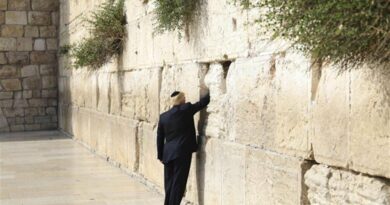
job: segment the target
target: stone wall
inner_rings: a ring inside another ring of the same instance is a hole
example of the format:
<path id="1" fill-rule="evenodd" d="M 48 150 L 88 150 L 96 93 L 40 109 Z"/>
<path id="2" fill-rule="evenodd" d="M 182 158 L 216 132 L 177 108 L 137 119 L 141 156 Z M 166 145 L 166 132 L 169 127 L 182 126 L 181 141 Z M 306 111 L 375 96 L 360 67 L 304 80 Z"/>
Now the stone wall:
<path id="1" fill-rule="evenodd" d="M 56 51 L 58 47 L 57 32 L 58 24 L 59 20 L 58 13 L 59 4 L 58 0 L 0 0 L 0 132 L 54 129 L 57 128 L 57 65 Z"/>
<path id="2" fill-rule="evenodd" d="M 244 11 L 225 0 L 202 1 L 200 12 L 195 21 L 189 28 L 189 35 L 180 39 L 176 33 L 153 34 L 153 1 L 126 0 L 128 36 L 123 54 L 97 70 L 71 69 L 71 60 L 64 56 L 59 59 L 59 127 L 101 155 L 132 173 L 142 177 L 162 191 L 163 187 L 163 167 L 156 158 L 156 129 L 159 113 L 169 109 L 169 95 L 174 89 L 186 92 L 188 101 L 194 102 L 209 90 L 211 94 L 211 102 L 207 109 L 196 115 L 196 125 L 201 136 L 201 150 L 194 155 L 185 199 L 195 204 L 319 204 L 354 204 L 358 201 L 376 204 L 389 204 L 390 152 L 390 73 L 388 69 L 374 71 L 366 68 L 339 73 L 330 65 L 313 65 L 305 56 L 289 48 L 289 43 L 282 40 L 271 40 L 268 36 L 258 34 L 261 29 L 252 23 L 259 11 L 254 10 Z M 64 45 L 76 42 L 87 34 L 80 19 L 104 0 L 75 1 L 61 1 L 60 44 Z M 367 198 L 367 196 L 377 196 L 380 198 Z"/>

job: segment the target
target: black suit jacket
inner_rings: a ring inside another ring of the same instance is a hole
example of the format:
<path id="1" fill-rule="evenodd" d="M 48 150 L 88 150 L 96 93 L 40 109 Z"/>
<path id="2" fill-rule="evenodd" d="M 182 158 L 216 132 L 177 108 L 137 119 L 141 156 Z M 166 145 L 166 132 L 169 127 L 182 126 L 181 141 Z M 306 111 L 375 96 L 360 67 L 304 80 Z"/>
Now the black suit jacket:
<path id="1" fill-rule="evenodd" d="M 193 117 L 196 113 L 206 107 L 210 101 L 210 96 L 208 94 L 195 104 L 187 103 L 180 105 L 173 106 L 170 110 L 161 114 L 159 120 L 157 132 L 157 143 L 158 159 L 164 163 L 168 163 L 170 161 L 182 156 L 193 153 L 197 150 L 197 144 L 195 128 Z"/>

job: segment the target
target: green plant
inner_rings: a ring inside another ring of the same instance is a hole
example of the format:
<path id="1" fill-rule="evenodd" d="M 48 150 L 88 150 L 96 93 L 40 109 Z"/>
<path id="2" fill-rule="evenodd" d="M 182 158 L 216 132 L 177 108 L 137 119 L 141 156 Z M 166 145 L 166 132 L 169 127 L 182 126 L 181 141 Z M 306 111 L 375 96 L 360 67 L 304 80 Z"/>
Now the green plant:
<path id="1" fill-rule="evenodd" d="M 165 31 L 183 31 L 185 28 L 193 19 L 199 0 L 155 0 L 156 7 L 155 12 L 155 31 L 159 33 L 163 33 Z"/>
<path id="2" fill-rule="evenodd" d="M 101 5 L 96 11 L 92 12 L 90 17 L 84 19 L 90 34 L 90 37 L 86 38 L 74 45 L 66 45 L 62 50 L 67 51 L 68 54 L 75 59 L 74 64 L 76 68 L 87 66 L 94 68 L 98 68 L 110 60 L 112 56 L 119 54 L 122 50 L 124 39 L 126 35 L 125 24 L 126 24 L 126 20 L 124 12 L 124 0 L 111 0 Z"/>
<path id="3" fill-rule="evenodd" d="M 344 70 L 363 63 L 386 64 L 390 63 L 390 1 L 386 0 L 293 0 L 289 1 L 283 0 L 261 0 L 257 3 L 253 3 L 249 0 L 239 0 L 241 5 L 245 8 L 258 8 L 264 11 L 256 21 L 273 32 L 274 37 L 283 37 L 293 42 L 296 48 L 310 54 L 316 59 L 335 62 L 341 64 L 341 69 Z"/>

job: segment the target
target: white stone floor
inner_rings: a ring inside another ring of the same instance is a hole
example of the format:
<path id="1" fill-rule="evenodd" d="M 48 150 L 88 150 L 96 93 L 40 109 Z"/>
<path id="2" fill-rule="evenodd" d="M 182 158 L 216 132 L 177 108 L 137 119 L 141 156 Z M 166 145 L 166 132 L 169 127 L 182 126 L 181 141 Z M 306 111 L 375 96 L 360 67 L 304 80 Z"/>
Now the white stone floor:
<path id="1" fill-rule="evenodd" d="M 151 190 L 119 169 L 111 165 L 103 159 L 93 154 L 83 146 L 64 136 L 60 133 L 56 131 L 45 131 L 43 132 L 13 133 L 9 134 L 0 134 L 0 205 L 158 205 L 163 204 L 163 196 Z"/>

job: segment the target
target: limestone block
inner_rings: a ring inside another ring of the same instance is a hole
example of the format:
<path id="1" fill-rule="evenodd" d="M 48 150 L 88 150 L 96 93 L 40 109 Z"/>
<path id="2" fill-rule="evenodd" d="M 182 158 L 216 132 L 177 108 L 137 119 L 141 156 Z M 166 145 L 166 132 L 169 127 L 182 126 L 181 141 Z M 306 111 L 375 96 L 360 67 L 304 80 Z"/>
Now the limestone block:
<path id="1" fill-rule="evenodd" d="M 91 116 L 91 111 L 84 109 L 79 109 L 77 114 L 76 122 L 77 124 L 75 133 L 80 140 L 89 145 L 91 144 L 91 131 L 90 133 L 91 127 L 91 119 L 90 114 Z"/>
<path id="2" fill-rule="evenodd" d="M 5 65 L 1 67 L 0 68 L 0 78 L 14 78 L 18 77 L 17 67 L 15 66 Z"/>
<path id="3" fill-rule="evenodd" d="M 5 99 L 9 99 L 13 98 L 13 92 L 0 92 L 0 98 L 1 100 Z"/>
<path id="4" fill-rule="evenodd" d="M 0 0 L 0 10 L 7 10 L 7 0 Z"/>
<path id="5" fill-rule="evenodd" d="M 58 90 L 59 104 L 70 104 L 70 87 L 69 78 L 63 77 L 59 77 L 58 80 Z"/>
<path id="6" fill-rule="evenodd" d="M 0 132 L 9 132 L 9 126 L 7 120 L 7 119 L 4 114 L 1 108 L 0 111 Z M 0 4 L 1 2 L 1 0 L 0 0 Z"/>
<path id="7" fill-rule="evenodd" d="M 138 161 L 137 157 L 139 156 L 139 149 L 137 143 L 137 122 L 133 120 L 127 119 L 120 117 L 115 117 L 111 122 L 110 142 L 109 146 L 110 151 L 107 153 L 112 153 L 113 159 L 118 162 L 124 167 L 132 171 L 135 171 L 138 165 Z"/>
<path id="8" fill-rule="evenodd" d="M 38 26 L 25 26 L 24 29 L 24 36 L 27 37 L 39 37 L 39 30 Z"/>
<path id="9" fill-rule="evenodd" d="M 94 112 L 92 113 L 91 114 L 90 121 L 91 125 L 90 128 L 90 132 L 91 140 L 89 146 L 93 149 L 97 151 L 97 153 L 99 153 L 103 155 L 107 155 L 107 151 L 109 145 L 107 144 L 108 140 L 108 138 L 111 138 L 110 131 L 110 127 L 112 123 L 111 121 L 113 121 L 112 117 L 107 116 L 100 113 Z M 114 157 L 112 155 L 108 155 L 111 159 L 112 158 Z"/>
<path id="10" fill-rule="evenodd" d="M 0 24 L 5 24 L 5 12 L 1 11 L 0 12 Z"/>
<path id="11" fill-rule="evenodd" d="M 42 76 L 42 88 L 53 88 L 57 87 L 57 77 L 55 76 Z"/>
<path id="12" fill-rule="evenodd" d="M 348 127 L 350 118 L 349 115 L 349 79 L 350 77 L 348 73 L 343 73 L 342 75 L 338 75 L 337 71 L 330 67 L 322 68 L 322 74 L 318 86 L 315 99 L 312 103 L 312 128 L 313 126 L 311 141 L 313 148 L 314 158 L 319 162 L 331 165 L 342 166 L 346 166 L 348 155 Z"/>
<path id="13" fill-rule="evenodd" d="M 42 97 L 45 98 L 57 98 L 57 90 L 53 89 L 49 90 L 42 90 Z"/>
<path id="14" fill-rule="evenodd" d="M 30 107 L 43 107 L 47 106 L 48 102 L 47 104 L 47 99 L 33 98 L 34 99 L 29 99 L 28 102 Z"/>
<path id="15" fill-rule="evenodd" d="M 141 174 L 155 184 L 162 190 L 163 188 L 163 183 L 164 175 L 163 169 L 164 171 L 163 164 L 157 159 L 156 136 L 156 129 L 154 129 L 153 124 L 143 123 L 139 127 L 138 135 L 140 146 L 140 150 L 139 173 Z"/>
<path id="16" fill-rule="evenodd" d="M 10 127 L 10 131 L 13 132 L 25 131 L 24 130 L 24 125 L 11 125 Z"/>
<path id="17" fill-rule="evenodd" d="M 32 77 L 28 77 L 23 79 L 23 88 L 26 89 L 40 89 L 41 87 L 41 80 L 38 76 L 34 76 Z"/>
<path id="18" fill-rule="evenodd" d="M 45 39 L 35 39 L 34 42 L 34 50 L 39 51 L 44 51 L 46 48 L 46 43 Z"/>
<path id="19" fill-rule="evenodd" d="M 10 0 L 12 1 L 8 1 L 8 9 L 11 10 L 27 10 L 29 7 L 29 0 Z"/>
<path id="20" fill-rule="evenodd" d="M 32 65 L 33 64 L 52 64 L 56 62 L 56 54 L 53 52 L 48 52 L 36 51 L 32 51 L 30 55 Z"/>
<path id="21" fill-rule="evenodd" d="M 152 123 L 156 123 L 158 119 L 159 113 L 159 91 L 160 73 L 160 69 L 156 68 L 149 69 L 145 69 L 134 71 L 124 73 L 119 80 L 122 82 L 118 83 L 123 85 L 122 106 L 122 113 L 126 116 L 130 117 L 133 119 L 143 120 Z M 141 80 L 143 79 L 149 79 L 147 80 Z"/>
<path id="22" fill-rule="evenodd" d="M 101 73 L 97 75 L 97 100 L 97 110 L 106 113 L 108 113 L 110 108 L 110 74 L 108 73 Z"/>
<path id="23" fill-rule="evenodd" d="M 40 124 L 25 124 L 24 126 L 26 131 L 33 131 L 40 130 Z"/>
<path id="24" fill-rule="evenodd" d="M 351 120 L 350 125 L 349 148 L 350 165 L 349 167 L 357 171 L 390 178 L 390 92 L 389 94 L 390 86 L 389 82 L 390 74 L 389 70 L 385 68 L 378 70 L 363 69 L 351 71 L 351 89 L 350 100 L 351 98 L 350 110 Z"/>
<path id="25" fill-rule="evenodd" d="M 0 51 L 0 65 L 8 64 L 7 63 L 7 59 L 5 53 L 1 53 Z"/>
<path id="26" fill-rule="evenodd" d="M 3 79 L 5 80 L 1 80 L 1 84 L 4 89 L 4 90 L 11 91 L 21 90 L 22 86 L 21 87 L 21 83 L 19 79 Z"/>
<path id="27" fill-rule="evenodd" d="M 118 73 L 112 73 L 110 77 L 110 92 L 109 90 L 110 96 L 110 112 L 111 114 L 120 115 L 121 111 L 121 90 L 120 77 Z"/>
<path id="28" fill-rule="evenodd" d="M 0 100 L 0 107 L 5 108 L 11 108 L 13 104 L 13 100 Z"/>
<path id="29" fill-rule="evenodd" d="M 6 54 L 9 64 L 28 64 L 29 62 L 29 53 L 27 52 L 7 52 Z M 15 45 L 16 46 L 16 43 L 15 41 Z M 17 48 L 15 47 L 15 49 Z"/>
<path id="30" fill-rule="evenodd" d="M 390 203 L 390 185 L 381 179 L 338 169 L 331 168 L 324 165 L 314 165 L 305 173 L 305 183 L 308 187 L 308 197 L 311 204 L 325 205 L 326 204 L 373 204 L 384 205 Z"/>
<path id="31" fill-rule="evenodd" d="M 28 99 L 28 98 L 32 98 L 32 91 L 30 90 L 23 90 L 23 98 Z"/>
<path id="32" fill-rule="evenodd" d="M 17 51 L 32 51 L 32 47 L 33 43 L 32 38 L 17 38 Z"/>
<path id="33" fill-rule="evenodd" d="M 302 162 L 300 159 L 254 148 L 248 148 L 246 155 L 245 184 L 245 188 L 246 192 L 245 197 L 245 204 L 257 204 L 290 204 L 292 205 L 301 204 L 301 198 L 303 182 L 301 178 L 302 172 L 301 166 Z"/>
<path id="34" fill-rule="evenodd" d="M 23 117 L 24 115 L 24 109 L 22 108 L 3 108 L 4 114 L 4 116 L 9 117 Z"/>
<path id="35" fill-rule="evenodd" d="M 23 77 L 36 76 L 38 73 L 38 66 L 36 65 L 30 65 L 22 67 L 21 72 L 21 76 Z"/>
<path id="36" fill-rule="evenodd" d="M 49 38 L 51 39 L 47 39 L 46 42 L 47 50 L 57 50 L 58 48 L 57 39 L 53 38 Z"/>
<path id="37" fill-rule="evenodd" d="M 1 28 L 1 36 L 4 37 L 22 37 L 24 33 L 24 29 L 22 25 L 2 25 Z"/>
<path id="38" fill-rule="evenodd" d="M 14 38 L 2 38 L 1 36 L 0 41 L 0 51 L 15 51 L 16 49 L 16 39 Z"/>
<path id="39" fill-rule="evenodd" d="M 40 65 L 40 75 L 55 75 L 56 73 L 56 66 L 53 64 L 49 64 L 47 65 Z"/>
<path id="40" fill-rule="evenodd" d="M 56 37 L 57 35 L 57 27 L 55 26 L 41 26 L 40 28 L 39 26 L 40 37 L 46 37 L 44 38 L 49 37 Z"/>
<path id="41" fill-rule="evenodd" d="M 38 115 L 38 109 L 34 107 L 35 108 L 28 107 L 30 108 L 25 108 L 24 111 L 25 116 L 33 116 Z"/>
<path id="42" fill-rule="evenodd" d="M 27 24 L 27 13 L 24 11 L 7 11 L 6 10 L 5 15 L 6 24 L 10 24 L 25 25 Z"/>
<path id="43" fill-rule="evenodd" d="M 59 25 L 59 12 L 57 11 L 55 11 L 51 13 L 52 15 L 52 24 L 55 25 Z"/>
<path id="44" fill-rule="evenodd" d="M 44 12 L 30 11 L 32 12 L 28 12 L 28 23 L 31 25 L 50 25 L 51 23 L 51 16 L 50 12 Z"/>
<path id="45" fill-rule="evenodd" d="M 31 0 L 31 6 L 33 10 L 44 11 L 56 11 L 58 9 L 59 5 L 59 0 Z"/>

